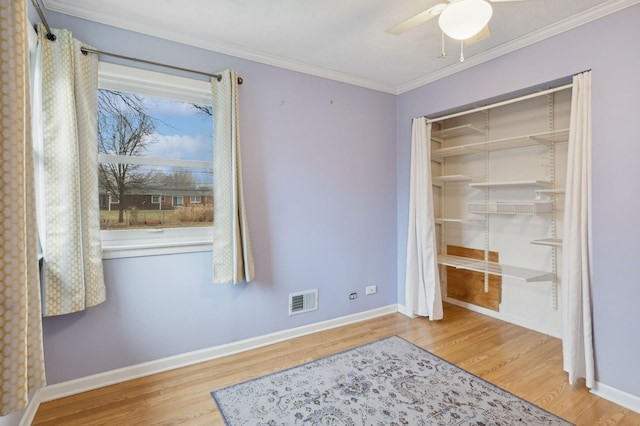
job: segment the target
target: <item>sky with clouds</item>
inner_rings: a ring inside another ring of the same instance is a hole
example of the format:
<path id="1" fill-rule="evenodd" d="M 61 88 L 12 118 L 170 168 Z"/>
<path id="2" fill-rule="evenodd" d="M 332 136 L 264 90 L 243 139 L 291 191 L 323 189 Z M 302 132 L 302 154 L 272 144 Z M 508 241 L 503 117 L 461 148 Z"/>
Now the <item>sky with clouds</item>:
<path id="1" fill-rule="evenodd" d="M 212 118 L 198 110 L 189 103 L 185 102 L 145 96 L 141 96 L 144 101 L 148 114 L 156 119 L 156 132 L 149 136 L 153 141 L 144 156 L 190 160 L 212 161 Z M 197 182 L 210 183 L 211 177 L 211 171 L 193 170 L 193 177 Z"/>
<path id="2" fill-rule="evenodd" d="M 149 115 L 157 120 L 155 134 L 151 135 L 154 141 L 149 146 L 149 150 L 144 154 L 148 156 L 193 160 L 203 160 L 207 161 L 212 159 L 212 122 L 211 117 L 199 111 L 188 103 L 179 101 L 157 98 L 146 96 L 142 96 Z"/>
<path id="3" fill-rule="evenodd" d="M 149 142 L 146 150 L 140 156 L 187 160 L 212 161 L 212 140 L 213 136 L 212 117 L 195 108 L 192 103 L 137 94 L 138 98 L 142 101 L 147 114 L 155 120 L 155 132 L 148 136 Z M 167 174 L 189 171 L 194 181 L 204 184 L 212 184 L 212 169 L 186 169 L 159 165 L 157 166 L 144 166 L 145 169 L 160 171 Z M 123 105 L 122 101 L 116 97 L 112 102 Z"/>

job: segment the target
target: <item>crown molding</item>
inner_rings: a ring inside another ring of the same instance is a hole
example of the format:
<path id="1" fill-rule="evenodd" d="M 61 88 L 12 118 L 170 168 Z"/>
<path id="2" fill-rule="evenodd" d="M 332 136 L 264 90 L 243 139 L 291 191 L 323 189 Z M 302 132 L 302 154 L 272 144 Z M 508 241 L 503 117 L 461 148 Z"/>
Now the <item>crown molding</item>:
<path id="1" fill-rule="evenodd" d="M 103 15 L 84 6 L 82 2 L 67 0 L 43 0 L 44 7 L 49 10 L 144 34 L 196 47 L 264 64 L 382 92 L 398 95 L 523 48 L 639 3 L 640 0 L 611 0 L 527 35 L 501 45 L 457 63 L 396 87 L 376 81 L 278 56 L 272 55 L 245 47 L 230 44 L 207 41 L 148 25 L 138 23 L 135 28 L 124 18 L 110 17 L 106 19 Z"/>
<path id="2" fill-rule="evenodd" d="M 261 52 L 245 47 L 192 37 L 187 34 L 181 34 L 139 22 L 134 26 L 124 18 L 118 17 L 108 17 L 88 8 L 81 2 L 66 0 L 42 0 L 45 8 L 52 11 L 65 14 L 111 26 L 180 43 L 231 56 L 302 73 L 391 94 L 396 94 L 396 87 L 372 80 L 290 59 Z"/>
<path id="3" fill-rule="evenodd" d="M 399 86 L 396 91 L 398 95 L 451 75 L 523 48 L 572 29 L 639 3 L 640 0 L 614 0 L 589 9 L 551 25 L 491 49 L 469 58 L 464 61 L 442 69 L 403 85 Z"/>

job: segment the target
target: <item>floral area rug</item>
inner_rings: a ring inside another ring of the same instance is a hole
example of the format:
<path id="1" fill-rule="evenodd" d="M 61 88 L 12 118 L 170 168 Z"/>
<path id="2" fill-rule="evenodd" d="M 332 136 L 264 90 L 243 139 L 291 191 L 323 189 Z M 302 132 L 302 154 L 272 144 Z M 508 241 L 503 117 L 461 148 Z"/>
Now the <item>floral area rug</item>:
<path id="1" fill-rule="evenodd" d="M 571 425 L 560 418 L 398 337 L 394 336 L 290 369 L 211 392 L 227 425 L 381 425 L 504 425 Z"/>

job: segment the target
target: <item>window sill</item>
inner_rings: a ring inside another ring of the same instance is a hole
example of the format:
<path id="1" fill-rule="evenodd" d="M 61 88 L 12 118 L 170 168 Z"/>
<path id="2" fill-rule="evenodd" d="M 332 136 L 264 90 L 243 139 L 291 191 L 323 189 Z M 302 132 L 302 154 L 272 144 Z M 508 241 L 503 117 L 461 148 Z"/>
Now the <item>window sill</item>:
<path id="1" fill-rule="evenodd" d="M 101 231 L 102 237 L 102 259 L 110 259 L 149 256 L 197 252 L 212 251 L 213 237 L 212 227 L 199 227 L 195 228 L 144 229 L 109 231 Z"/>

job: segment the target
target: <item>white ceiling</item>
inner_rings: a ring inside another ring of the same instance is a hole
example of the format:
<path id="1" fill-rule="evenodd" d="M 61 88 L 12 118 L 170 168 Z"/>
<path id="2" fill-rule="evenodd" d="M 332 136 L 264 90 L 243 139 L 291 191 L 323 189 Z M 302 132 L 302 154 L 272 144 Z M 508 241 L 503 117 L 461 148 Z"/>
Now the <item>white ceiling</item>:
<path id="1" fill-rule="evenodd" d="M 402 35 L 389 35 L 385 30 L 436 4 L 438 0 L 181 0 L 43 0 L 45 8 L 51 10 L 142 33 L 248 59 L 393 93 L 399 93 L 509 52 L 634 4 L 640 0 L 533 0 L 493 3 L 494 14 L 490 22 L 491 37 L 465 47 L 465 62 L 459 62 L 459 42 L 445 40 L 448 57 L 440 60 L 441 34 L 435 18 Z"/>

